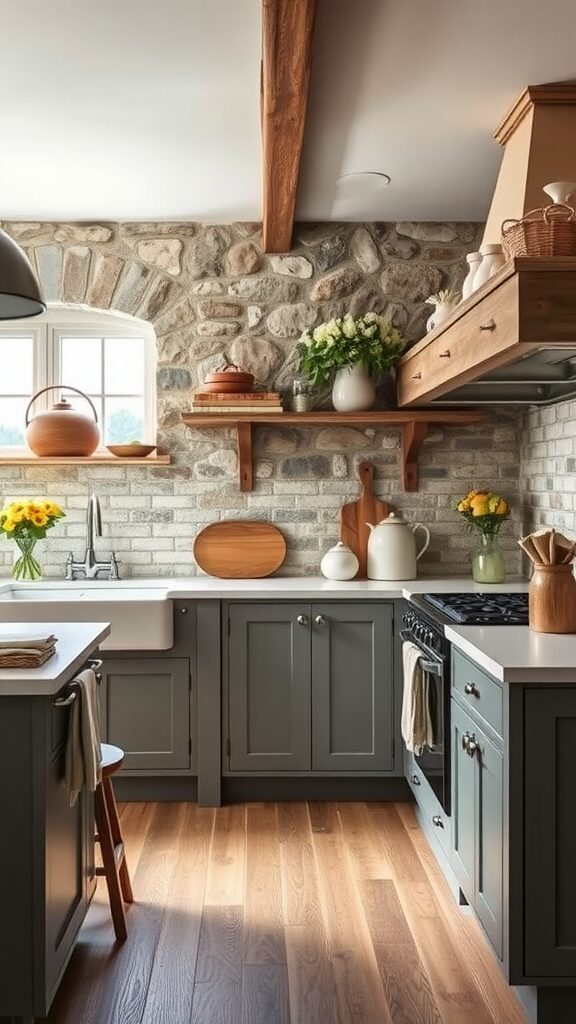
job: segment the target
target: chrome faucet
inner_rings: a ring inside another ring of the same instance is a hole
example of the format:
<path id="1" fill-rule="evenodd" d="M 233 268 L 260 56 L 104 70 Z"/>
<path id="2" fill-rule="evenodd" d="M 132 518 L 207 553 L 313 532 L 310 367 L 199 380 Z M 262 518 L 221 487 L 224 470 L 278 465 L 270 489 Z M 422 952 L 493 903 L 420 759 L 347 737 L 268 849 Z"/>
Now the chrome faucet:
<path id="1" fill-rule="evenodd" d="M 86 522 L 87 544 L 83 561 L 74 560 L 73 552 L 69 553 L 66 564 L 65 580 L 72 581 L 79 578 L 94 579 L 102 575 L 104 579 L 115 580 L 120 580 L 117 558 L 113 550 L 109 561 L 99 561 L 96 557 L 94 547 L 94 538 L 102 538 L 102 525 L 100 504 L 98 498 L 95 494 L 90 494 L 87 509 Z"/>

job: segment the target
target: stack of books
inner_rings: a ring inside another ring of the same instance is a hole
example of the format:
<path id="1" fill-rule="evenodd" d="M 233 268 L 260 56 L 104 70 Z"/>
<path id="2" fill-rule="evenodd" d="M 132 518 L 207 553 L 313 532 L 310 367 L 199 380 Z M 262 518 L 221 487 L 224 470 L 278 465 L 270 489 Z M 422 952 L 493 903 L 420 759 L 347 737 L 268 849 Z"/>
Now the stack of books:
<path id="1" fill-rule="evenodd" d="M 205 392 L 200 389 L 193 393 L 192 412 L 205 414 L 258 413 L 283 413 L 283 408 L 280 394 L 276 392 L 243 392 L 227 393 Z"/>

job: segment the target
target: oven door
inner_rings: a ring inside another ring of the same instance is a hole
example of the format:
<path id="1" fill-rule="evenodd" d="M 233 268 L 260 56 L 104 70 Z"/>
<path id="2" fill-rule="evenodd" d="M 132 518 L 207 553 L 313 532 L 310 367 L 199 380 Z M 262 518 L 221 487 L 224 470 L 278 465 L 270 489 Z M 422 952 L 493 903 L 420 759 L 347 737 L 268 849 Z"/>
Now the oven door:
<path id="1" fill-rule="evenodd" d="M 426 677 L 429 709 L 434 728 L 435 743 L 433 747 L 428 747 L 419 755 L 413 755 L 420 769 L 436 796 L 446 814 L 451 815 L 450 785 L 450 695 L 449 674 L 447 661 L 440 656 L 432 657 L 423 649 L 419 664 Z M 420 646 L 416 640 L 402 631 L 401 637 Z"/>

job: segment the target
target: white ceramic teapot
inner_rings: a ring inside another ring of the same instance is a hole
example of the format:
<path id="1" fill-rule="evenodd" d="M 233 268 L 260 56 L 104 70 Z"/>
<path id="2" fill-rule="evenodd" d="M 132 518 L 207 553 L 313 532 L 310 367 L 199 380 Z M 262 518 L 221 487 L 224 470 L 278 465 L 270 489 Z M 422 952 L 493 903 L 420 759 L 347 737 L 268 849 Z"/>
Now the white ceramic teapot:
<path id="1" fill-rule="evenodd" d="M 369 579 L 386 580 L 409 580 L 417 577 L 417 561 L 428 548 L 430 540 L 430 531 L 422 524 L 418 523 L 413 526 L 408 525 L 404 519 L 394 513 L 391 513 L 377 525 L 367 524 L 370 529 L 367 551 L 367 575 Z M 419 529 L 425 532 L 425 541 L 419 551 L 416 550 L 415 532 Z"/>

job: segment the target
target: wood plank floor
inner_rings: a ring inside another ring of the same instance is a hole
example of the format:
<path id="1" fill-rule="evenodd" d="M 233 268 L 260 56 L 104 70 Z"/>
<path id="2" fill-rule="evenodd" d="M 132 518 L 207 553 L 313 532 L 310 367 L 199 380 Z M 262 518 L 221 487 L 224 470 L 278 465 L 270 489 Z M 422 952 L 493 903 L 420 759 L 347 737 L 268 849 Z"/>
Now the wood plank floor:
<path id="1" fill-rule="evenodd" d="M 518 1003 L 503 979 L 478 925 L 456 906 L 408 804 L 360 803 L 294 803 L 237 805 L 214 809 L 188 804 L 131 804 L 122 806 L 122 821 L 136 902 L 128 910 L 128 941 L 115 945 L 103 879 L 48 1020 L 54 1024 L 396 1024 L 527 1024 Z"/>

